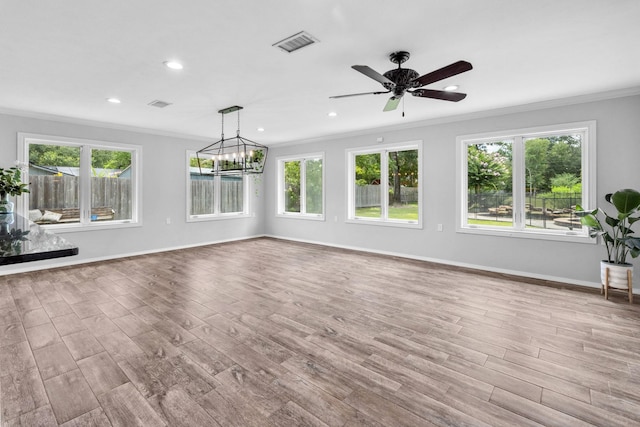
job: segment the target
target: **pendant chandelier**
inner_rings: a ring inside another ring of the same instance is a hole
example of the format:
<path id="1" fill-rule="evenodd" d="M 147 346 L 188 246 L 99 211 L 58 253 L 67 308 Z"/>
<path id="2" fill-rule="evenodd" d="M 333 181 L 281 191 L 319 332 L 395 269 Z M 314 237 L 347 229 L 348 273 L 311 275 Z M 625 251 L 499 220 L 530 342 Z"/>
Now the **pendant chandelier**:
<path id="1" fill-rule="evenodd" d="M 222 126 L 221 138 L 220 140 L 197 151 L 196 155 L 198 160 L 198 164 L 201 174 L 219 176 L 254 174 L 259 174 L 263 173 L 268 151 L 268 147 L 240 136 L 240 111 L 244 108 L 240 106 L 233 106 L 217 111 L 221 114 Z M 225 115 L 233 112 L 237 112 L 237 127 L 236 136 L 225 140 L 224 131 L 224 119 Z"/>

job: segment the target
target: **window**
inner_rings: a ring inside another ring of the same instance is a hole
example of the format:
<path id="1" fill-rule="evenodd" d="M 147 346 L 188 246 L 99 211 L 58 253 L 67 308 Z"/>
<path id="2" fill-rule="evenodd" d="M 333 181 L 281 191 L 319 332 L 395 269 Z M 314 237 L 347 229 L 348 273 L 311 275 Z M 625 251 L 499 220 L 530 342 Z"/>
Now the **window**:
<path id="1" fill-rule="evenodd" d="M 247 216 L 248 212 L 248 179 L 243 175 L 214 176 L 211 172 L 212 164 L 211 160 L 201 160 L 199 168 L 196 153 L 189 151 L 187 155 L 187 222 L 214 219 Z"/>
<path id="2" fill-rule="evenodd" d="M 76 228 L 135 224 L 139 222 L 139 162 L 141 150 L 139 146 L 124 145 L 67 138 L 20 134 L 19 139 L 21 161 L 28 164 L 27 178 L 30 191 L 29 196 L 22 199 L 23 210 L 31 220 L 42 225 L 60 228 Z"/>
<path id="3" fill-rule="evenodd" d="M 421 206 L 420 183 L 422 175 L 421 170 L 421 142 L 410 143 L 358 150 L 348 150 L 349 169 L 348 174 L 348 220 L 373 222 L 386 225 L 397 225 L 415 227 L 421 227 Z"/>
<path id="4" fill-rule="evenodd" d="M 480 135 L 458 137 L 459 193 L 459 214 L 458 231 L 463 232 L 581 241 L 588 240 L 588 230 L 582 228 L 579 219 L 575 214 L 576 204 L 588 209 L 595 200 L 595 122 L 585 122 Z"/>
<path id="5" fill-rule="evenodd" d="M 317 219 L 324 219 L 324 196 L 323 185 L 324 181 L 323 154 L 309 154 L 295 157 L 278 158 L 278 215 L 291 216 L 300 218 Z"/>

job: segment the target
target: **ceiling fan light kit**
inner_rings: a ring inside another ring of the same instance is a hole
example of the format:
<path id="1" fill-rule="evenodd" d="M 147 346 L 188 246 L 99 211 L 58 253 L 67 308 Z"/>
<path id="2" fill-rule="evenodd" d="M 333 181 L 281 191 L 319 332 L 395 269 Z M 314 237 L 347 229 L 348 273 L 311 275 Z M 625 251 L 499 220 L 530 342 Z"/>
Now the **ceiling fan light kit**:
<path id="1" fill-rule="evenodd" d="M 382 74 L 365 65 L 352 65 L 353 69 L 382 84 L 386 91 L 368 92 L 334 96 L 329 98 L 340 98 L 374 94 L 373 95 L 393 93 L 382 111 L 392 111 L 396 109 L 405 93 L 409 93 L 414 96 L 456 102 L 460 101 L 465 98 L 467 94 L 446 90 L 423 89 L 422 87 L 473 69 L 471 63 L 462 60 L 421 76 L 414 70 L 400 67 L 410 56 L 409 52 L 403 51 L 397 51 L 389 54 L 389 60 L 399 66 Z"/>

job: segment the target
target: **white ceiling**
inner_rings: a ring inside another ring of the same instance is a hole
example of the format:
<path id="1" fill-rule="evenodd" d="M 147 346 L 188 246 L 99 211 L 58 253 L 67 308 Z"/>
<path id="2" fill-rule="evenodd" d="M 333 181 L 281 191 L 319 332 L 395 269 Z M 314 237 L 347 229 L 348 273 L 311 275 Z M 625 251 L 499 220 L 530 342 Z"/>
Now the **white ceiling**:
<path id="1" fill-rule="evenodd" d="M 640 87 L 640 0 L 347 0 L 56 0 L 0 0 L 0 110 L 7 112 L 27 112 L 101 122 L 117 126 L 149 129 L 156 132 L 218 139 L 221 131 L 219 109 L 234 105 L 242 105 L 241 135 L 269 145 L 359 130 L 453 116 L 580 95 Z M 381 73 L 395 67 L 386 57 L 394 50 L 408 50 L 412 56 L 404 66 L 423 74 L 461 59 L 473 63 L 474 70 L 428 86 L 437 90 L 452 82 L 469 96 L 457 103 L 406 96 L 404 119 L 400 111 L 382 113 L 388 95 L 328 99 L 333 95 L 381 90 L 383 86 L 350 68 L 354 64 L 367 65 Z M 321 42 L 291 54 L 284 53 L 271 44 L 305 29 Z M 179 72 L 167 69 L 162 62 L 173 59 L 181 61 L 185 69 Z M 232 136 L 236 126 L 236 115 L 226 116 L 225 133 Z M 146 105 L 156 99 L 173 103 L 162 110 Z M 116 106 L 105 101 L 109 97 L 119 97 L 123 102 Z M 339 116 L 329 119 L 327 112 L 335 111 Z"/>

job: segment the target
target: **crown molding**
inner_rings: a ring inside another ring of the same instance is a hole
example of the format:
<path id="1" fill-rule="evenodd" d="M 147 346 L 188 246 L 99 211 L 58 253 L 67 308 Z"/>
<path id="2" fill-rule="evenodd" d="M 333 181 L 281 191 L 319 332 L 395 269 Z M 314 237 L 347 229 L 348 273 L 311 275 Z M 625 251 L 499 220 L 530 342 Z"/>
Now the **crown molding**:
<path id="1" fill-rule="evenodd" d="M 311 138 L 274 144 L 280 147 L 311 143 L 324 142 L 344 138 L 371 135 L 379 136 L 380 133 L 404 130 L 420 127 L 431 126 L 512 114 L 580 104 L 618 98 L 640 95 L 640 86 L 609 91 L 541 101 L 532 103 L 516 105 L 450 116 L 420 120 L 399 124 L 373 128 L 363 129 L 355 131 L 338 133 Z"/>
<path id="2" fill-rule="evenodd" d="M 200 142 L 209 142 L 213 139 L 202 136 L 192 135 L 135 126 L 78 118 L 47 113 L 29 111 L 23 110 L 11 109 L 0 107 L 0 114 L 13 116 L 21 118 L 29 118 L 85 126 L 129 132 L 160 136 Z"/>
<path id="3" fill-rule="evenodd" d="M 516 105 L 450 116 L 412 121 L 399 124 L 346 132 L 339 132 L 315 137 L 277 143 L 273 142 L 269 145 L 281 147 L 320 142 L 352 137 L 370 135 L 436 125 L 498 116 L 572 105 L 638 95 L 640 94 L 640 86 L 554 99 L 525 104 Z M 200 142 L 210 142 L 211 138 L 200 136 L 127 125 L 58 115 L 46 113 L 4 108 L 0 106 L 0 114 L 80 125 L 129 132 L 140 133 Z"/>

